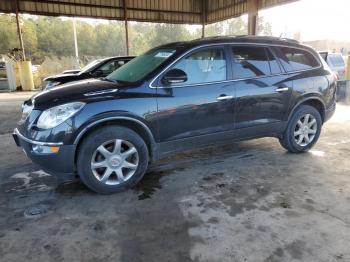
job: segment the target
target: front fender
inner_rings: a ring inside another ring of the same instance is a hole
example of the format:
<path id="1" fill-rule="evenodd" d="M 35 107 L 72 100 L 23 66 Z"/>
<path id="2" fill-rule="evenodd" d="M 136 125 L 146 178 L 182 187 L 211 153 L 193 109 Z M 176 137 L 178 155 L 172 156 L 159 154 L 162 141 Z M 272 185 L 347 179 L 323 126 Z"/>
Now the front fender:
<path id="1" fill-rule="evenodd" d="M 75 134 L 72 138 L 72 143 L 76 145 L 78 143 L 85 133 L 104 122 L 119 120 L 129 121 L 134 123 L 138 125 L 144 129 L 148 135 L 152 143 L 155 143 L 154 132 L 151 127 L 147 124 L 145 120 L 138 116 L 128 112 L 113 111 L 115 112 L 108 112 L 95 115 L 89 119 L 74 132 Z"/>

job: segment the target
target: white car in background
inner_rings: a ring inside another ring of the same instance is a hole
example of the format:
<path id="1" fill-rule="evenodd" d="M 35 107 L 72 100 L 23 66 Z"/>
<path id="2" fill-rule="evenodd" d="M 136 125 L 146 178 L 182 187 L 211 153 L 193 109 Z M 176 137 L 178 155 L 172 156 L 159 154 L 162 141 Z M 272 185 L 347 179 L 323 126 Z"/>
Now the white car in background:
<path id="1" fill-rule="evenodd" d="M 338 53 L 333 53 L 325 51 L 324 51 L 319 52 L 319 53 L 325 61 L 326 61 L 330 68 L 336 75 L 338 79 L 338 81 L 342 81 L 345 80 L 345 76 L 346 68 L 344 60 L 342 54 Z"/>

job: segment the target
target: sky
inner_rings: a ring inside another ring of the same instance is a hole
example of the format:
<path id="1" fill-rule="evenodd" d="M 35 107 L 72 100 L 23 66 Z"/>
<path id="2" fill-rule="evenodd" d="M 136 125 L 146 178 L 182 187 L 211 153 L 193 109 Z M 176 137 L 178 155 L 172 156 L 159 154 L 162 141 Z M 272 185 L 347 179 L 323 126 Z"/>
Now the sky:
<path id="1" fill-rule="evenodd" d="M 273 35 L 276 36 L 283 34 L 284 37 L 292 37 L 294 33 L 300 31 L 301 35 L 301 41 L 306 41 L 327 39 L 342 40 L 346 40 L 350 41 L 350 0 L 301 0 L 293 3 L 268 9 L 262 10 L 258 14 L 263 17 L 272 24 Z"/>

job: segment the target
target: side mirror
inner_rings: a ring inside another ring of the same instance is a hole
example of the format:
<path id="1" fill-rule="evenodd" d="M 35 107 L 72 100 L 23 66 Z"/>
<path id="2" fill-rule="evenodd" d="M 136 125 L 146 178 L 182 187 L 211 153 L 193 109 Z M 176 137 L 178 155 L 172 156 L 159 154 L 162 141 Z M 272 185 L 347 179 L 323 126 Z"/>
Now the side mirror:
<path id="1" fill-rule="evenodd" d="M 171 69 L 163 76 L 162 80 L 161 80 L 163 84 L 168 85 L 180 83 L 186 82 L 188 79 L 186 74 L 183 70 L 177 69 Z"/>

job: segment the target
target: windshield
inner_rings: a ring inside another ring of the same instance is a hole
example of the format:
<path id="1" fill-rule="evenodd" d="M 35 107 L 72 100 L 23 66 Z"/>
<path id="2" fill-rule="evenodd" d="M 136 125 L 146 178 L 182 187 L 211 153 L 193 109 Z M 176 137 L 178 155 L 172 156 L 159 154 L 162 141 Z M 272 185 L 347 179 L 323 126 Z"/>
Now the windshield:
<path id="1" fill-rule="evenodd" d="M 145 53 L 135 58 L 129 62 L 125 65 L 119 68 L 106 77 L 108 79 L 113 81 L 128 82 L 136 82 L 140 80 L 148 74 L 154 70 L 169 58 L 176 52 L 176 49 L 162 48 L 155 48 L 157 49 L 152 49 Z"/>
<path id="2" fill-rule="evenodd" d="M 98 60 L 94 60 L 86 65 L 86 66 L 81 69 L 81 72 L 85 72 L 89 70 L 99 63 L 100 63 L 102 59 L 96 59 Z"/>

